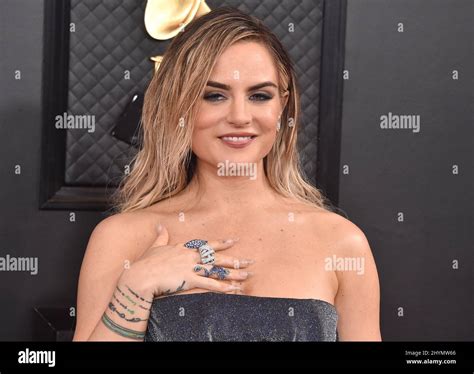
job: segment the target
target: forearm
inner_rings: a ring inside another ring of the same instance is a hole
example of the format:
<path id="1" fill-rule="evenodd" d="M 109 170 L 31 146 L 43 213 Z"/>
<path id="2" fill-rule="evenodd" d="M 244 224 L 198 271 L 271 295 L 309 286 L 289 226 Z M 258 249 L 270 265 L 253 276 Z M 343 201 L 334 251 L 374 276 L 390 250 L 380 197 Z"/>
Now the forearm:
<path id="1" fill-rule="evenodd" d="M 145 333 L 147 328 L 151 305 L 152 297 L 148 295 L 145 296 L 138 291 L 124 282 L 119 281 L 112 297 L 100 319 L 88 340 L 89 341 L 143 341 Z"/>

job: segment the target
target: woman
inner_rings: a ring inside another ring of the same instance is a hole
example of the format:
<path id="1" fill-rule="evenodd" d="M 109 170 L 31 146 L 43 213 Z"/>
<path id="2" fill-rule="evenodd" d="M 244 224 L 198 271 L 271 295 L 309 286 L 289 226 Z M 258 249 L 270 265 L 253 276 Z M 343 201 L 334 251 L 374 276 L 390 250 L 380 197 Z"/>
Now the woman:
<path id="1" fill-rule="evenodd" d="M 170 45 L 146 92 L 143 110 L 143 146 L 136 158 L 133 170 L 120 190 L 119 213 L 102 221 L 92 233 L 84 259 L 79 280 L 77 325 L 74 340 L 296 340 L 380 340 L 379 319 L 379 286 L 376 268 L 366 237 L 357 226 L 331 211 L 320 192 L 305 181 L 300 170 L 296 144 L 300 105 L 296 78 L 289 57 L 279 41 L 260 21 L 233 8 L 219 8 L 193 21 Z M 364 265 L 355 271 L 347 260 Z"/>

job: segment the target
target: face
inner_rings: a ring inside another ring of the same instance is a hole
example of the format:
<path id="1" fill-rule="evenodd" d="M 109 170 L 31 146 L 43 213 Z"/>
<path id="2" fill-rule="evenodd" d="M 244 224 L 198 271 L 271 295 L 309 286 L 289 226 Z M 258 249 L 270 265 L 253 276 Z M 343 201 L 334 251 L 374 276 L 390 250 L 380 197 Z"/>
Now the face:
<path id="1" fill-rule="evenodd" d="M 278 119 L 284 108 L 286 97 L 279 96 L 278 83 L 278 75 L 272 55 L 261 43 L 241 41 L 234 44 L 224 51 L 217 61 L 200 101 L 193 134 L 193 151 L 200 162 L 206 162 L 212 165 L 216 165 L 221 162 L 245 162 L 258 163 L 269 153 L 276 139 Z"/>

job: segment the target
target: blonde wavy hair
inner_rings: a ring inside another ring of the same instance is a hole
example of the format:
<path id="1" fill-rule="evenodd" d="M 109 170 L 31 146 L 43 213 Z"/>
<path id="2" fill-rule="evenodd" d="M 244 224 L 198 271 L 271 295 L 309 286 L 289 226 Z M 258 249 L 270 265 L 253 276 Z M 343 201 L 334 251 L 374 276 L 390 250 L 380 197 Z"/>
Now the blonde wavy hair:
<path id="1" fill-rule="evenodd" d="M 187 187 L 195 172 L 196 158 L 191 147 L 193 124 L 197 111 L 197 104 L 203 93 L 216 61 L 226 48 L 239 41 L 256 41 L 267 47 L 274 58 L 278 70 L 280 95 L 288 94 L 288 100 L 281 116 L 281 127 L 274 145 L 269 153 L 264 159 L 264 170 L 269 183 L 276 192 L 285 197 L 294 198 L 303 203 L 327 210 L 332 210 L 329 202 L 319 190 L 306 181 L 301 167 L 297 149 L 297 132 L 299 127 L 300 107 L 300 96 L 292 61 L 277 37 L 259 20 L 234 8 L 224 7 L 215 9 L 193 21 L 171 42 L 145 93 L 141 122 L 142 147 L 135 156 L 130 174 L 123 179 L 114 197 L 115 209 L 119 212 L 129 212 L 141 209 L 177 194 Z"/>

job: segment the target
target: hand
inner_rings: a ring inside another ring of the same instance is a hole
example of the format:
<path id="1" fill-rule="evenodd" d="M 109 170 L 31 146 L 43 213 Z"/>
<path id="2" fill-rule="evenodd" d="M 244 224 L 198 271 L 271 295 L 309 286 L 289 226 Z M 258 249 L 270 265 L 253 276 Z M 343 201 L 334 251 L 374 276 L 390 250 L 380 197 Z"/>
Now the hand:
<path id="1" fill-rule="evenodd" d="M 215 263 L 211 265 L 205 265 L 201 263 L 201 258 L 198 250 L 184 247 L 185 242 L 174 245 L 168 245 L 170 235 L 163 225 L 158 231 L 157 238 L 151 246 L 132 264 L 130 268 L 123 273 L 119 283 L 124 284 L 138 292 L 145 298 L 149 300 L 162 295 L 168 295 L 181 291 L 196 288 L 207 289 L 211 291 L 224 293 L 242 289 L 229 283 L 229 280 L 242 281 L 248 279 L 249 273 L 237 269 L 250 265 L 254 260 L 240 259 L 219 253 L 235 245 L 236 239 L 208 241 L 209 245 L 215 250 Z M 206 278 L 205 274 L 215 265 L 223 268 L 226 274 L 224 279 L 219 279 L 215 273 Z"/>

